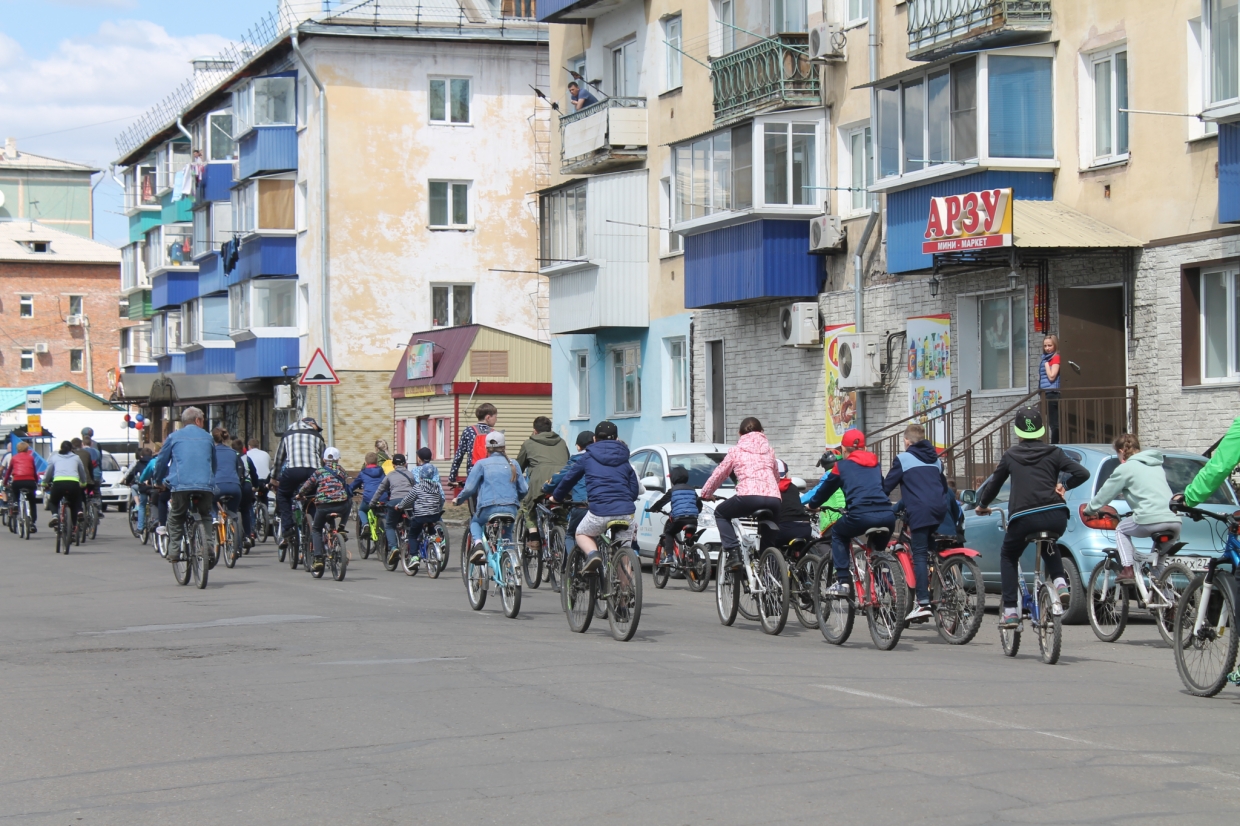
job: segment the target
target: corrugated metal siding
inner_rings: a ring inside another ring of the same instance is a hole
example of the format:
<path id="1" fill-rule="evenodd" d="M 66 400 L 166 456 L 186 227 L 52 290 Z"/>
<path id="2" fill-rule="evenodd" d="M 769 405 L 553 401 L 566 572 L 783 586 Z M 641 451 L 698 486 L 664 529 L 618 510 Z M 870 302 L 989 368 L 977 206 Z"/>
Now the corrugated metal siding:
<path id="1" fill-rule="evenodd" d="M 686 237 L 685 265 L 685 304 L 688 309 L 727 306 L 768 298 L 816 296 L 822 287 L 823 265 L 821 257 L 809 255 L 809 221 L 758 220 Z"/>
<path id="2" fill-rule="evenodd" d="M 1219 164 L 1218 183 L 1219 200 L 1218 211 L 1218 222 L 1240 222 L 1240 122 L 1219 124 L 1218 149 Z"/>
<path id="3" fill-rule="evenodd" d="M 469 405 L 467 395 L 461 395 L 461 426 L 465 427 L 476 423 L 474 411 L 481 403 L 488 402 L 496 406 L 498 412 L 496 428 L 505 432 L 509 446 L 509 455 L 515 459 L 522 442 L 533 433 L 532 422 L 538 416 L 552 417 L 552 396 L 489 396 L 479 393 Z"/>
<path id="4" fill-rule="evenodd" d="M 1015 198 L 1026 200 L 1053 200 L 1054 174 L 1049 172 L 984 171 L 957 178 L 930 183 L 923 186 L 891 193 L 887 197 L 887 270 L 893 273 L 914 271 L 933 267 L 933 256 L 921 253 L 931 198 L 997 188 L 1011 187 Z"/>
<path id="5" fill-rule="evenodd" d="M 197 296 L 198 288 L 198 272 L 179 272 L 173 271 L 158 275 L 152 280 L 151 301 L 152 308 L 159 309 L 177 306 Z"/>
<path id="6" fill-rule="evenodd" d="M 239 145 L 239 173 L 243 179 L 257 175 L 296 170 L 298 156 L 296 126 L 289 125 L 256 127 L 242 139 Z"/>
<path id="7" fill-rule="evenodd" d="M 153 312 L 151 297 L 151 293 L 148 289 L 143 291 L 133 293 L 129 295 L 128 316 L 129 320 L 140 320 L 149 317 Z"/>
<path id="8" fill-rule="evenodd" d="M 146 232 L 152 228 L 162 223 L 161 213 L 153 211 L 143 211 L 131 216 L 129 220 L 129 242 L 134 243 L 143 240 Z"/>
<path id="9" fill-rule="evenodd" d="M 191 351 L 185 354 L 185 363 L 184 372 L 188 374 L 200 375 L 213 374 L 232 374 L 235 369 L 235 350 L 232 346 L 227 348 L 205 348 Z"/>
<path id="10" fill-rule="evenodd" d="M 537 18 L 540 22 L 573 23 L 587 22 L 584 18 L 575 18 L 573 12 L 591 5 L 591 0 L 537 0 L 536 7 Z"/>
<path id="11" fill-rule="evenodd" d="M 182 353 L 174 353 L 157 358 L 156 363 L 161 373 L 183 374 L 186 373 L 186 356 Z"/>
<path id="12" fill-rule="evenodd" d="M 207 256 L 197 259 L 196 263 L 199 267 L 198 278 L 198 296 L 204 296 L 226 291 L 228 286 L 219 252 L 215 252 Z"/>
<path id="13" fill-rule="evenodd" d="M 199 200 L 208 201 L 229 201 L 231 197 L 232 173 L 233 167 L 232 163 L 210 163 L 205 166 L 199 189 Z"/>
<path id="14" fill-rule="evenodd" d="M 246 240 L 241 247 L 237 265 L 233 272 L 227 275 L 227 283 L 231 285 L 260 276 L 297 275 L 296 238 L 288 236 L 256 236 Z"/>
<path id="15" fill-rule="evenodd" d="M 257 338 L 237 343 L 235 349 L 235 379 L 239 381 L 254 378 L 283 376 L 283 366 L 295 366 L 299 364 L 299 340 L 295 337 L 281 337 L 279 338 Z"/>
<path id="16" fill-rule="evenodd" d="M 471 360 L 467 355 L 453 381 L 458 382 L 471 382 L 477 380 L 491 382 L 532 383 L 551 383 L 550 345 L 487 327 L 480 327 L 470 350 L 491 351 L 507 350 L 508 354 L 508 377 L 475 376 L 470 373 Z"/>
<path id="17" fill-rule="evenodd" d="M 185 196 L 176 201 L 172 201 L 172 192 L 163 196 L 161 200 L 160 224 L 193 222 L 192 210 L 195 200 L 191 197 Z"/>

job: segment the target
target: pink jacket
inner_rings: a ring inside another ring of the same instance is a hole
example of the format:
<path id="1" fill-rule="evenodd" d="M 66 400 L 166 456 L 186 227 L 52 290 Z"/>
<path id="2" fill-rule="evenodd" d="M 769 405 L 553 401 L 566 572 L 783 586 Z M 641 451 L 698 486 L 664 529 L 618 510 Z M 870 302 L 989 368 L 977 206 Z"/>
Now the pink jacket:
<path id="1" fill-rule="evenodd" d="M 711 496 L 733 471 L 737 478 L 736 495 L 747 496 L 762 496 L 780 499 L 776 458 L 764 434 L 760 432 L 751 432 L 740 437 L 736 445 L 732 447 L 702 488 L 701 496 Z"/>

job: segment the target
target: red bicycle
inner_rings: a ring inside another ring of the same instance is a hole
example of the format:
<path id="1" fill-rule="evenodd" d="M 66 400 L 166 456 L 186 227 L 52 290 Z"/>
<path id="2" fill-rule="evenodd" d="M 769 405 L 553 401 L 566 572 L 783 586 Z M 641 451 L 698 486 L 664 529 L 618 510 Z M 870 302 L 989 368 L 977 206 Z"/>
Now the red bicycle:
<path id="1" fill-rule="evenodd" d="M 668 544 L 661 537 L 656 547 L 651 569 L 653 582 L 657 589 L 664 589 L 671 574 L 682 574 L 692 592 L 703 592 L 709 584 L 711 568 L 711 561 L 706 548 L 695 541 L 700 532 L 695 526 L 684 526 Z M 666 546 L 671 545 L 671 554 Z"/>
<path id="2" fill-rule="evenodd" d="M 881 527 L 868 529 L 863 536 L 852 539 L 850 567 L 852 585 L 847 594 L 837 593 L 834 587 L 838 578 L 829 554 L 819 566 L 814 589 L 814 601 L 819 627 L 825 639 L 834 645 L 842 645 L 850 636 L 858 606 L 865 610 L 871 638 L 878 649 L 886 651 L 895 647 L 904 628 L 910 597 L 903 568 L 895 556 L 886 549 L 892 531 Z"/>
<path id="3" fill-rule="evenodd" d="M 932 538 L 931 552 L 928 559 L 928 579 L 931 601 L 931 608 L 940 636 L 947 642 L 954 645 L 968 644 L 976 635 L 982 624 L 985 607 L 985 590 L 980 568 L 975 559 L 979 555 L 979 551 L 959 546 L 957 538 L 934 534 Z M 915 589 L 912 584 L 916 582 L 912 558 L 911 535 L 906 525 L 901 521 L 898 532 L 899 538 L 891 549 L 900 563 L 906 582 L 910 584 L 910 597 Z M 927 622 L 928 617 L 913 622 Z"/>

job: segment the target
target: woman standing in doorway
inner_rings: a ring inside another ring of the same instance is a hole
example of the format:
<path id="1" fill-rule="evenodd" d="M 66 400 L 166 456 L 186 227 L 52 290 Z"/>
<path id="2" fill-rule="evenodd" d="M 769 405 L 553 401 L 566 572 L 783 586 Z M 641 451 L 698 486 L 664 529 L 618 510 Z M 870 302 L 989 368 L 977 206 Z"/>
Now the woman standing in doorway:
<path id="1" fill-rule="evenodd" d="M 1059 342 L 1056 335 L 1046 335 L 1043 341 L 1043 352 L 1039 367 L 1039 388 L 1045 395 L 1047 406 L 1047 422 L 1051 444 L 1059 444 L 1060 361 Z"/>

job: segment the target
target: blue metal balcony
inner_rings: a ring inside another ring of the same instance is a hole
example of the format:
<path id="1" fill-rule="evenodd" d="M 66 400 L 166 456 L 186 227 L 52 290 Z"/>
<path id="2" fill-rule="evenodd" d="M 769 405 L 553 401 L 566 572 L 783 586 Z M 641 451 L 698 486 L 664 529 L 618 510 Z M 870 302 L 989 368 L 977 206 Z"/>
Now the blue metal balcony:
<path id="1" fill-rule="evenodd" d="M 228 286 L 261 276 L 288 276 L 297 274 L 296 247 L 296 238 L 291 236 L 259 236 L 248 237 L 242 245 L 237 266 L 227 277 Z"/>
<path id="2" fill-rule="evenodd" d="M 1219 123 L 1218 148 L 1218 190 L 1219 196 L 1218 217 L 1219 223 L 1233 223 L 1240 222 L 1240 122 Z"/>
<path id="3" fill-rule="evenodd" d="M 625 0 L 537 0 L 536 14 L 538 22 L 546 22 L 573 24 L 583 23 L 614 10 L 624 4 Z"/>
<path id="4" fill-rule="evenodd" d="M 173 270 L 158 275 L 152 280 L 151 305 L 153 310 L 176 307 L 198 296 L 198 272 L 191 270 L 183 272 Z"/>
<path id="5" fill-rule="evenodd" d="M 298 163 L 297 135 L 295 125 L 285 126 L 260 126 L 254 128 L 239 140 L 239 175 L 243 180 L 254 176 L 296 170 Z"/>
<path id="6" fill-rule="evenodd" d="M 197 201 L 229 201 L 231 197 L 231 186 L 233 182 L 233 164 L 229 162 L 208 163 L 204 168 L 203 177 L 198 186 Z"/>
<path id="7" fill-rule="evenodd" d="M 235 349 L 231 347 L 219 348 L 218 347 L 192 349 L 184 355 L 184 372 L 188 374 L 201 375 L 232 374 L 235 369 Z"/>
<path id="8" fill-rule="evenodd" d="M 156 358 L 156 363 L 158 367 L 158 372 L 163 373 L 182 373 L 186 372 L 186 355 L 182 353 L 171 353 Z"/>
<path id="9" fill-rule="evenodd" d="M 763 300 L 781 298 L 814 298 L 820 293 L 825 273 L 822 257 L 809 255 L 809 220 L 758 220 L 685 237 L 685 305 L 687 309 L 732 307 Z"/>
<path id="10" fill-rule="evenodd" d="M 197 293 L 199 297 L 227 291 L 228 285 L 223 269 L 223 263 L 219 252 L 214 252 L 209 255 L 196 260 L 199 268 L 198 277 L 198 289 Z"/>
<path id="11" fill-rule="evenodd" d="M 237 342 L 235 349 L 235 380 L 240 381 L 256 378 L 271 377 L 280 377 L 284 375 L 283 369 L 286 365 L 296 371 L 299 364 L 299 341 L 297 337 L 264 338 L 260 337 Z"/>

